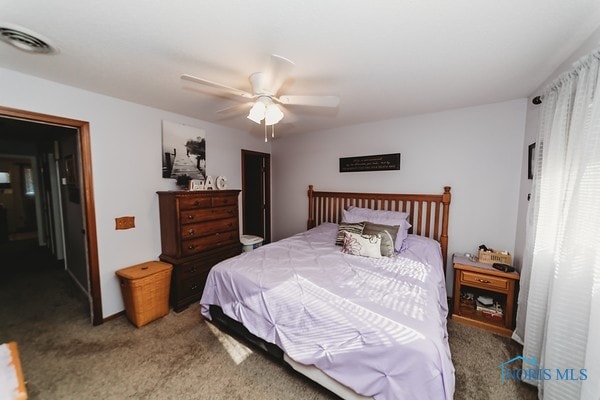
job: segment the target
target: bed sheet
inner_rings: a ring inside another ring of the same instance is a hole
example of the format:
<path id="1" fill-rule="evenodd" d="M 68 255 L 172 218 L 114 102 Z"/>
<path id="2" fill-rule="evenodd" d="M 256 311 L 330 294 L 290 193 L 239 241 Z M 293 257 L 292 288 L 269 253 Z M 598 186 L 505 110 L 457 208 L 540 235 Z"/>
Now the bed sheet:
<path id="1" fill-rule="evenodd" d="M 253 334 L 280 347 L 294 361 L 307 365 L 314 365 L 329 376 L 360 394 L 378 399 L 452 399 L 454 388 L 454 370 L 451 360 L 446 327 L 447 306 L 445 283 L 439 244 L 433 240 L 409 235 L 402 252 L 393 257 L 374 259 L 345 254 L 334 244 L 338 225 L 326 223 L 313 229 L 256 249 L 220 263 L 210 271 L 201 301 L 201 313 L 210 320 L 209 305 L 219 305 L 227 316 L 243 324 Z"/>

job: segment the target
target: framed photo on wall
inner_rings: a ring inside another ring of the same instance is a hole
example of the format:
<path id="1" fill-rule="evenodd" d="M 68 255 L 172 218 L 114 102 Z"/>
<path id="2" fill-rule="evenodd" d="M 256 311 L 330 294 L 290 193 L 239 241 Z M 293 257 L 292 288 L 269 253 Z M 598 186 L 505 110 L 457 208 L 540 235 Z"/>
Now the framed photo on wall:
<path id="1" fill-rule="evenodd" d="M 77 177 L 77 170 L 75 160 L 73 155 L 69 153 L 64 159 L 64 173 L 66 180 L 66 184 L 74 186 L 78 186 Z"/>
<path id="2" fill-rule="evenodd" d="M 162 120 L 162 178 L 168 178 L 177 179 L 177 177 L 186 175 L 193 179 L 204 179 L 206 175 L 206 132 L 202 129 L 178 123 Z"/>

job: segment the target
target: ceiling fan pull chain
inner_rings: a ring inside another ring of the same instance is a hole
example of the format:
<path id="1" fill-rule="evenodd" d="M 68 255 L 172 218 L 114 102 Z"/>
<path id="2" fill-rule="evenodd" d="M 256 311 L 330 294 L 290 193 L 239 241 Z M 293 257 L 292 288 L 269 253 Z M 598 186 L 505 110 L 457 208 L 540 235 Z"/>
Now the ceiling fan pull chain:
<path id="1" fill-rule="evenodd" d="M 272 130 L 271 135 L 272 133 L 271 137 L 274 138 L 274 128 L 275 124 L 272 124 L 274 125 L 270 125 L 272 126 Z"/>
<path id="2" fill-rule="evenodd" d="M 265 122 L 264 126 L 265 132 L 265 142 L 266 142 L 268 141 L 267 136 L 267 126 Z"/>

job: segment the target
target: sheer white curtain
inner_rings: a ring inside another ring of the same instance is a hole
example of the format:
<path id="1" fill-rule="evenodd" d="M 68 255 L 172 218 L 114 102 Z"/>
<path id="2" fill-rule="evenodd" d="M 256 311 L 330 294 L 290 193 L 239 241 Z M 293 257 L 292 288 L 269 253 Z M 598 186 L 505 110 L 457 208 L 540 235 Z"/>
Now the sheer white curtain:
<path id="1" fill-rule="evenodd" d="M 532 193 L 528 213 L 528 223 L 516 333 L 524 342 L 523 356 L 528 359 L 535 356 L 540 368 L 574 369 L 576 378 L 580 369 L 586 368 L 587 380 L 576 381 L 554 380 L 536 380 L 540 395 L 545 399 L 600 399 L 600 88 L 599 84 L 600 50 L 578 61 L 572 70 L 559 77 L 543 94 L 540 127 L 536 144 L 536 159 Z M 525 363 L 523 368 L 539 368 Z"/>

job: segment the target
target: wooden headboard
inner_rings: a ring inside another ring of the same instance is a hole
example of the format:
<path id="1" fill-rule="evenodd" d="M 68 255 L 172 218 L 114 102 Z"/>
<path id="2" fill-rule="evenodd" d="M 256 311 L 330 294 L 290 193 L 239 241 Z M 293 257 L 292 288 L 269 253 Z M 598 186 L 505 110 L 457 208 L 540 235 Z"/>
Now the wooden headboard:
<path id="1" fill-rule="evenodd" d="M 445 186 L 443 194 L 393 194 L 371 193 L 331 192 L 314 191 L 313 185 L 309 185 L 308 192 L 309 203 L 307 228 L 310 229 L 324 222 L 340 223 L 342 219 L 342 210 L 352 205 L 358 207 L 370 208 L 376 210 L 401 211 L 409 214 L 408 220 L 412 227 L 408 232 L 421 236 L 432 238 L 440 243 L 445 270 L 446 266 L 448 245 L 448 227 L 449 207 L 451 200 L 450 186 Z"/>

